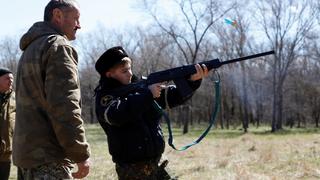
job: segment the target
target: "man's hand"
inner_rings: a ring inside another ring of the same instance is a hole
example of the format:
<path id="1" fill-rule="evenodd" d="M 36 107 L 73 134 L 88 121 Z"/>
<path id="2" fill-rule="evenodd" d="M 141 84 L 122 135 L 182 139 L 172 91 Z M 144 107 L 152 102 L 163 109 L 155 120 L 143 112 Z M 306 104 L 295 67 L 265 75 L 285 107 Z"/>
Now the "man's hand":
<path id="1" fill-rule="evenodd" d="M 76 179 L 81 179 L 87 176 L 89 173 L 90 164 L 90 160 L 88 158 L 87 160 L 83 162 L 77 163 L 78 169 L 78 171 L 73 173 L 72 172 L 72 176 Z"/>
<path id="2" fill-rule="evenodd" d="M 195 74 L 191 75 L 190 79 L 191 81 L 195 81 L 203 78 L 208 76 L 208 70 L 206 66 L 204 65 L 206 64 L 202 64 L 201 66 L 198 64 L 196 64 L 195 67 L 197 71 Z"/>

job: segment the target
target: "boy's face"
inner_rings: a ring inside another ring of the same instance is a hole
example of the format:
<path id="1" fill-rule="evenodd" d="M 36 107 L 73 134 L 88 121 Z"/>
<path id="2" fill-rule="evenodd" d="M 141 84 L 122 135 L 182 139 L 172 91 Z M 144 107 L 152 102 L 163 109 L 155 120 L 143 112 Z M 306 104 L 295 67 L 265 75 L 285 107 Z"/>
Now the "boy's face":
<path id="1" fill-rule="evenodd" d="M 122 65 L 120 65 L 115 67 L 110 69 L 110 70 L 106 72 L 106 76 L 110 78 L 113 78 L 119 81 L 120 82 L 124 85 L 126 85 L 131 83 L 132 73 L 131 67 L 131 63 L 126 63 Z"/>

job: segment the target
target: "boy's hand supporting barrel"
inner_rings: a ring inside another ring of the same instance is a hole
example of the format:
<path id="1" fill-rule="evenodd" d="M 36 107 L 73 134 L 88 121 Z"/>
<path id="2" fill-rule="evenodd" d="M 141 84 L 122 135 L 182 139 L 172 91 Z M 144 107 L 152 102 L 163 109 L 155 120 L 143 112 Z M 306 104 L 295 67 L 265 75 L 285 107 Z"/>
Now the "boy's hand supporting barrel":
<path id="1" fill-rule="evenodd" d="M 205 64 L 196 64 L 195 67 L 197 71 L 198 72 L 190 76 L 190 80 L 193 81 L 199 80 L 204 78 L 208 76 L 208 70 Z"/>

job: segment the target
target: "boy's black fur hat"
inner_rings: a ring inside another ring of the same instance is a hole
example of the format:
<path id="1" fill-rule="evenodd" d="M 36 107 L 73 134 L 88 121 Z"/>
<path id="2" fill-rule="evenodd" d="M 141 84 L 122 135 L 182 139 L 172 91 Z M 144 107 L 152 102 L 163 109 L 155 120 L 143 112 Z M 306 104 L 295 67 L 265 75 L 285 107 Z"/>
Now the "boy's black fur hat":
<path id="1" fill-rule="evenodd" d="M 124 57 L 128 57 L 128 56 L 124 49 L 120 46 L 115 46 L 117 47 L 113 47 L 105 51 L 98 59 L 95 64 L 95 68 L 98 73 L 102 76 L 104 76 L 105 72 L 111 68 L 115 65 L 119 63 Z"/>
<path id="2" fill-rule="evenodd" d="M 0 76 L 2 76 L 9 73 L 12 73 L 12 71 L 6 68 L 1 67 L 0 70 Z"/>

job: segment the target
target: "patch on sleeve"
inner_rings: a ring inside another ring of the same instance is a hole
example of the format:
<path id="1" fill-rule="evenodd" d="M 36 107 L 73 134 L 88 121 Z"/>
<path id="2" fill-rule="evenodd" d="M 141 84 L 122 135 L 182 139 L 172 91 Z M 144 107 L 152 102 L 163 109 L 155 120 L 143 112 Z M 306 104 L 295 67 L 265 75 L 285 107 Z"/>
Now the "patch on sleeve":
<path id="1" fill-rule="evenodd" d="M 107 96 L 103 96 L 100 101 L 100 105 L 103 106 L 108 106 L 109 103 L 113 100 L 113 96 L 109 95 L 105 95 Z"/>

